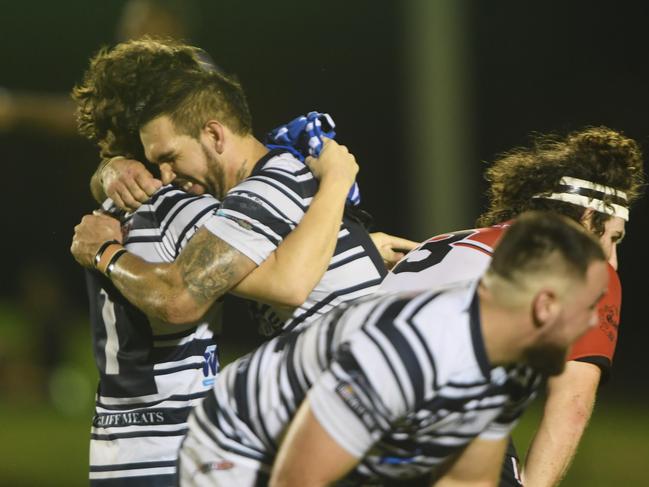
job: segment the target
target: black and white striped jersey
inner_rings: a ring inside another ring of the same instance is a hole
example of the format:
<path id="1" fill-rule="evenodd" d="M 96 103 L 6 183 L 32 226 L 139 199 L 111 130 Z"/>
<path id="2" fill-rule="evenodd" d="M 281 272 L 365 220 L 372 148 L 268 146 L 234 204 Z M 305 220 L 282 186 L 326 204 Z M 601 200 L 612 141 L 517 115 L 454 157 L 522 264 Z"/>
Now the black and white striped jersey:
<path id="1" fill-rule="evenodd" d="M 289 153 L 281 150 L 275 150 L 270 152 L 257 163 L 250 176 L 228 193 L 215 217 L 209 220 L 205 225 L 207 229 L 258 264 L 264 261 L 301 220 L 317 190 L 318 183 L 308 168 Z M 386 272 L 381 258 L 363 225 L 347 214 L 341 224 L 337 245 L 333 257 L 325 274 L 302 306 L 297 309 L 292 316 L 282 316 L 279 312 L 270 329 L 262 329 L 267 334 L 271 334 L 281 328 L 288 330 L 311 320 L 341 303 L 373 293 L 378 287 Z"/>
<path id="2" fill-rule="evenodd" d="M 488 361 L 482 336 L 475 282 L 471 282 L 446 289 L 421 293 L 377 295 L 337 308 L 305 328 L 280 335 L 224 369 L 216 380 L 214 389 L 192 413 L 189 423 L 191 438 L 202 438 L 206 450 L 225 451 L 256 464 L 261 471 L 269 471 L 286 427 L 302 401 L 308 394 L 313 412 L 321 424 L 338 443 L 362 461 L 350 477 L 373 478 L 399 478 L 419 476 L 434 471 L 435 467 L 459 451 L 475 437 L 498 439 L 507 435 L 539 385 L 540 378 L 529 366 L 492 367 Z"/>
<path id="3" fill-rule="evenodd" d="M 121 295 L 107 278 L 95 271 L 86 271 L 94 352 L 100 379 L 96 397 L 96 408 L 91 433 L 90 456 L 90 483 L 97 486 L 122 485 L 130 479 L 134 485 L 151 486 L 174 485 L 178 447 L 186 431 L 186 420 L 190 410 L 212 386 L 219 366 L 214 333 L 220 328 L 220 304 L 215 305 L 200 322 L 181 326 L 167 324 L 149 318 L 133 306 Z M 136 211 L 122 218 L 125 237 L 124 245 L 130 252 L 150 262 L 172 262 L 194 233 L 218 208 L 218 201 L 211 197 L 190 195 L 167 185 Z M 103 206 L 108 212 L 115 209 L 108 200 Z"/>

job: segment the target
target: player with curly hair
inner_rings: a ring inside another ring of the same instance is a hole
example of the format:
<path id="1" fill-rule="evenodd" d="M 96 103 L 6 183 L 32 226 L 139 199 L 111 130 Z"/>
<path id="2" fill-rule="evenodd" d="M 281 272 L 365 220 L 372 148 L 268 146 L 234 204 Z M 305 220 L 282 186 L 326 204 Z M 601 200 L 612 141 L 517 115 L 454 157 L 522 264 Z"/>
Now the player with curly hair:
<path id="1" fill-rule="evenodd" d="M 605 127 L 588 127 L 565 136 L 537 135 L 530 147 L 517 148 L 502 155 L 485 173 L 489 185 L 489 208 L 477 221 L 479 228 L 455 232 L 432 237 L 407 255 L 385 279 L 381 289 L 388 290 L 420 289 L 447 282 L 473 278 L 481 274 L 488 266 L 494 247 L 513 219 L 526 210 L 544 210 L 564 215 L 580 223 L 597 236 L 608 258 L 610 278 L 607 294 L 599 305 L 600 325 L 577 342 L 571 350 L 565 372 L 560 376 L 550 379 L 543 417 L 527 456 L 523 476 L 526 486 L 555 486 L 565 475 L 590 417 L 599 383 L 609 374 L 617 340 L 621 299 L 621 290 L 617 272 L 617 247 L 623 238 L 631 204 L 641 195 L 644 183 L 642 154 L 636 142 L 620 133 Z M 520 485 L 517 456 L 512 446 L 504 465 L 501 485 Z"/>

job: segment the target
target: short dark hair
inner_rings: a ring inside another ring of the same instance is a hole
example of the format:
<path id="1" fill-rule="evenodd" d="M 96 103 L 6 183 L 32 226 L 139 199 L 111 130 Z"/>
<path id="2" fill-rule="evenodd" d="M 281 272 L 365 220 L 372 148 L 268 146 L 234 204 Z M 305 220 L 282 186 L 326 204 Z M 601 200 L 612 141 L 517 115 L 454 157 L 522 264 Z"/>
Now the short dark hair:
<path id="1" fill-rule="evenodd" d="M 532 197 L 557 191 L 562 177 L 574 177 L 607 186 L 626 193 L 629 205 L 643 192 L 644 181 L 642 153 L 637 143 L 621 133 L 606 127 L 589 127 L 562 137 L 551 135 L 536 135 L 530 147 L 516 148 L 503 154 L 484 174 L 488 182 L 489 209 L 478 219 L 477 226 L 489 226 L 509 220 L 526 210 L 543 210 L 557 212 L 579 222 L 585 208 L 564 202 Z M 611 216 L 606 214 L 595 212 L 592 224 L 596 234 L 603 234 L 604 224 Z M 604 198 L 604 204 L 610 204 L 610 196 Z"/>
<path id="2" fill-rule="evenodd" d="M 142 155 L 142 148 L 139 139 L 139 129 L 149 121 L 161 115 L 169 115 L 179 132 L 197 137 L 204 123 L 211 117 L 218 119 L 236 133 L 248 134 L 251 130 L 251 117 L 243 90 L 235 78 L 227 76 L 208 62 L 205 53 L 198 48 L 167 39 L 145 38 L 120 43 L 111 49 L 103 48 L 91 60 L 82 82 L 73 89 L 72 95 L 77 104 L 77 119 L 80 133 L 99 144 L 105 156 L 116 155 Z"/>
<path id="3" fill-rule="evenodd" d="M 519 276 L 528 274 L 562 272 L 573 278 L 583 280 L 590 264 L 594 261 L 606 261 L 605 255 L 598 241 L 580 225 L 568 218 L 553 212 L 531 211 L 520 214 L 504 235 L 496 248 L 488 271 L 514 284 Z M 552 268 L 551 263 L 559 264 L 561 269 Z"/>

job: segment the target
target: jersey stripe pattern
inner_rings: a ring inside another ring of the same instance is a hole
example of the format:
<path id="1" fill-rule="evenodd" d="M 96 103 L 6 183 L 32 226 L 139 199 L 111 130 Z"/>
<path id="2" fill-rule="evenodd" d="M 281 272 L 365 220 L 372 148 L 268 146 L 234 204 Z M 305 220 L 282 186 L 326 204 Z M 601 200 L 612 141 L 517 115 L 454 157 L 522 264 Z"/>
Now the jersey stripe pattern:
<path id="1" fill-rule="evenodd" d="M 274 149 L 257 163 L 251 175 L 227 194 L 217 215 L 205 224 L 207 229 L 258 264 L 265 260 L 297 225 L 304 215 L 318 187 L 317 181 L 307 167 L 288 152 Z M 307 323 L 341 303 L 373 293 L 386 273 L 384 264 L 364 227 L 347 213 L 342 221 L 334 254 L 325 274 L 302 306 L 296 309 L 292 316 L 286 316 L 262 305 L 257 308 L 257 317 L 263 320 L 260 327 L 263 334 L 273 334 L 280 329 L 289 330 L 303 323 Z"/>
<path id="2" fill-rule="evenodd" d="M 314 414 L 325 429 L 341 446 L 363 460 L 348 479 L 360 482 L 376 479 L 414 477 L 429 473 L 477 436 L 494 439 L 506 436 L 537 389 L 541 377 L 526 366 L 492 368 L 488 362 L 481 333 L 475 282 L 449 289 L 415 294 L 375 295 L 338 308 L 305 328 L 278 336 L 224 369 L 217 379 L 213 390 L 191 414 L 189 438 L 201 438 L 206 452 L 212 447 L 215 455 L 231 454 L 233 462 L 256 462 L 259 471 L 269 471 L 288 423 L 307 394 Z"/>
<path id="3" fill-rule="evenodd" d="M 176 460 L 178 448 L 187 428 L 186 421 L 190 410 L 210 389 L 218 369 L 218 354 L 214 333 L 220 326 L 220 304 L 215 305 L 200 322 L 181 326 L 168 324 L 148 318 L 125 299 L 106 277 L 94 271 L 86 271 L 94 352 L 100 378 L 91 433 L 90 454 L 90 481 L 93 486 L 133 485 L 155 487 L 175 485 Z M 209 196 L 193 196 L 166 185 L 132 214 L 121 216 L 125 236 L 124 244 L 128 251 L 150 262 L 172 262 L 195 232 L 219 207 L 218 201 Z M 109 199 L 104 205 L 104 211 L 117 212 Z"/>
<path id="4" fill-rule="evenodd" d="M 388 274 L 381 285 L 382 291 L 408 291 L 425 289 L 467 279 L 476 279 L 483 274 L 490 262 L 492 253 L 500 238 L 509 226 L 509 222 L 490 227 L 460 231 L 430 238 L 404 257 Z M 621 301 L 621 284 L 616 271 L 609 265 L 609 285 L 606 293 L 598 304 L 599 325 L 590 330 L 574 344 L 568 356 L 568 360 L 577 360 L 592 363 L 599 366 L 605 381 L 609 376 L 618 336 Z"/>

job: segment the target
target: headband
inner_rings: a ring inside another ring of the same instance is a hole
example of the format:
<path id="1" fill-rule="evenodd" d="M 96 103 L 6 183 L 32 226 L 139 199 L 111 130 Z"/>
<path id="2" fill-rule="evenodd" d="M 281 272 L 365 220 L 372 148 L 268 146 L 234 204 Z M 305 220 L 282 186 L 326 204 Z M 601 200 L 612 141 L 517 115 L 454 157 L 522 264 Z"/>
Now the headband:
<path id="1" fill-rule="evenodd" d="M 619 217 L 626 221 L 629 219 L 629 213 L 626 193 L 607 186 L 576 178 L 570 177 L 562 177 L 557 191 L 547 195 L 540 194 L 532 197 L 566 202 L 613 216 Z M 608 197 L 609 202 L 604 202 L 604 197 Z"/>

